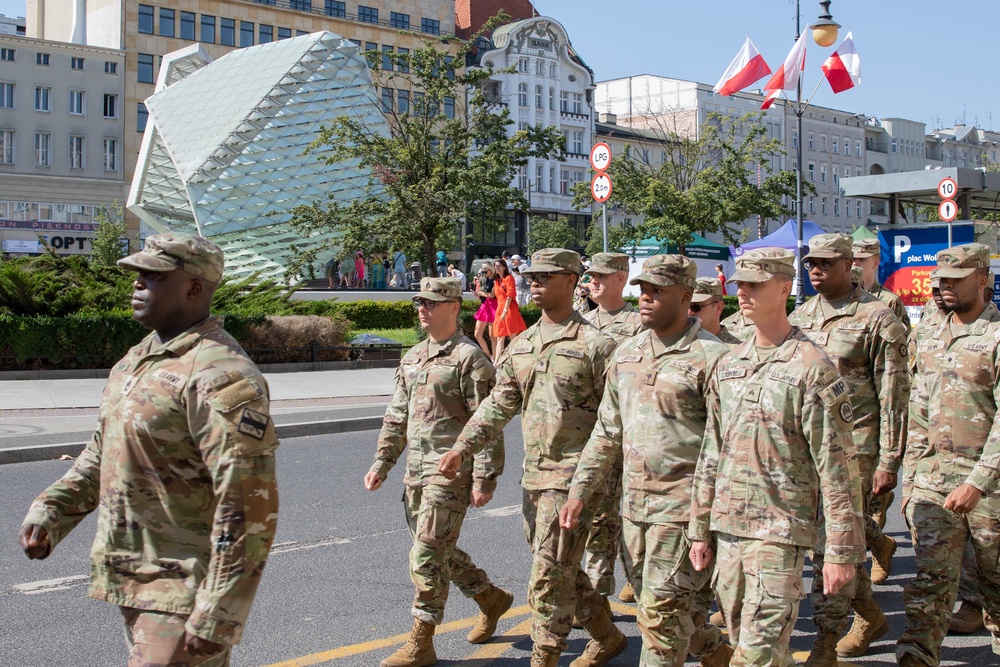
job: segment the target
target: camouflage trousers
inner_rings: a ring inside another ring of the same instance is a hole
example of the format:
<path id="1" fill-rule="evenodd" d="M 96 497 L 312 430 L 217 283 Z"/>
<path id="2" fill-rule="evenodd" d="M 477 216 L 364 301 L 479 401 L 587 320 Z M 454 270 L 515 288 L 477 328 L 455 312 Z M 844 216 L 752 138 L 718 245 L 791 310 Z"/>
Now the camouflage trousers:
<path id="1" fill-rule="evenodd" d="M 958 593 L 958 601 L 963 602 L 968 602 L 980 608 L 983 606 L 979 592 L 979 576 L 975 550 L 972 545 L 971 541 L 967 541 L 963 551 L 963 556 Z"/>
<path id="2" fill-rule="evenodd" d="M 729 667 L 789 667 L 795 664 L 789 648 L 790 640 L 804 593 L 802 573 L 807 549 L 800 546 L 767 542 L 717 533 L 716 560 L 713 588 L 718 596 L 720 608 L 729 632 L 730 643 L 735 651 Z"/>
<path id="3" fill-rule="evenodd" d="M 973 511 L 964 515 L 944 509 L 944 496 L 916 488 L 905 505 L 904 515 L 913 540 L 917 574 L 903 587 L 906 622 L 904 632 L 897 645 L 897 656 L 910 652 L 933 667 L 940 664 L 942 642 L 946 634 L 957 594 L 965 544 L 970 540 L 975 551 L 979 577 L 979 594 L 985 610 L 996 618 L 1000 612 L 1000 497 L 983 497 Z M 993 652 L 1000 655 L 1000 639 L 995 635 L 993 639 Z"/>
<path id="4" fill-rule="evenodd" d="M 713 596 L 710 584 L 712 569 L 706 568 L 700 572 L 695 570 L 689 559 L 690 541 L 687 536 L 687 523 L 636 523 L 626 518 L 623 523 L 626 546 L 636 562 L 643 562 L 642 587 L 638 593 L 637 622 L 643 641 L 640 667 L 672 667 L 683 664 L 689 653 L 696 658 L 710 654 L 716 650 L 722 641 L 721 630 L 706 622 Z"/>
<path id="5" fill-rule="evenodd" d="M 125 623 L 125 633 L 129 651 L 127 667 L 226 667 L 230 666 L 231 647 L 227 644 L 220 653 L 205 657 L 194 657 L 187 652 L 185 644 L 185 624 L 189 615 L 124 607 L 119 607 Z"/>
<path id="6" fill-rule="evenodd" d="M 603 596 L 613 595 L 616 591 L 615 572 L 615 563 L 621 545 L 622 527 L 621 504 L 622 499 L 623 455 L 619 451 L 616 461 L 608 475 L 607 484 L 603 501 L 597 508 L 586 543 L 585 570 L 597 592 Z"/>
<path id="7" fill-rule="evenodd" d="M 423 622 L 437 625 L 441 623 L 449 591 L 449 582 L 454 582 L 464 596 L 471 598 L 490 587 L 490 580 L 484 571 L 476 566 L 468 555 L 456 546 L 469 503 L 471 491 L 469 487 L 447 487 L 435 485 L 405 487 L 404 505 L 407 524 L 414 541 L 409 555 L 410 577 L 416 589 L 411 615 Z"/>
<path id="8" fill-rule="evenodd" d="M 562 529 L 559 524 L 559 512 L 568 499 L 567 491 L 550 490 L 524 490 L 522 508 L 525 536 L 532 552 L 532 567 L 529 580 L 528 599 L 533 618 L 531 636 L 534 645 L 549 653 L 562 653 L 567 647 L 566 641 L 574 615 L 586 625 L 596 613 L 603 613 L 603 602 L 580 565 L 594 510 L 604 498 L 595 496 L 580 514 L 578 527 L 572 530 Z"/>
<path id="9" fill-rule="evenodd" d="M 813 622 L 820 630 L 840 635 L 846 631 L 850 612 L 852 607 L 872 598 L 872 585 L 869 572 L 864 563 L 857 564 L 855 577 L 835 594 L 826 595 L 822 592 L 824 584 L 822 570 L 825 563 L 824 553 L 825 545 L 825 520 L 820 512 L 819 540 L 811 558 L 813 570 L 811 601 L 813 608 Z M 873 477 L 878 460 L 875 456 L 859 455 L 857 459 L 861 481 L 864 510 L 864 520 L 866 543 L 869 547 L 882 537 L 883 533 L 872 517 L 885 498 L 872 495 Z"/>

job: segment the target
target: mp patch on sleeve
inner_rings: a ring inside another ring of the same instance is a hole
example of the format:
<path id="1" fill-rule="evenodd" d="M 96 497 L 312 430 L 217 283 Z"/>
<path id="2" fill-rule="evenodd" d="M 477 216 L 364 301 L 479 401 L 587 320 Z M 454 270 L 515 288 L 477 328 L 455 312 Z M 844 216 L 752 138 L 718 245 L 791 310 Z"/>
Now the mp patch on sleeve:
<path id="1" fill-rule="evenodd" d="M 268 415 L 245 407 L 242 413 L 238 425 L 238 431 L 243 434 L 247 435 L 258 440 L 262 440 L 265 436 L 270 419 Z"/>

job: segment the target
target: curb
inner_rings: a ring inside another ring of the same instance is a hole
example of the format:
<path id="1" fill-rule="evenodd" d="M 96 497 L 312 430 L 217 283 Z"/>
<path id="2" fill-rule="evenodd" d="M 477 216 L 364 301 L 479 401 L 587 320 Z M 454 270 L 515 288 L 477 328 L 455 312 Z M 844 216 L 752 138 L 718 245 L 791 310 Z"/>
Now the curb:
<path id="1" fill-rule="evenodd" d="M 382 426 L 383 416 L 372 416 L 312 422 L 305 422 L 275 426 L 279 439 L 293 438 L 317 435 L 326 435 L 378 429 Z M 86 448 L 87 442 L 75 442 L 33 446 L 18 448 L 0 449 L 0 465 L 52 460 L 65 456 L 77 457 Z"/>
<path id="2" fill-rule="evenodd" d="M 394 359 L 378 359 L 332 362 L 310 362 L 275 364 L 258 364 L 258 369 L 263 373 L 284 373 L 352 370 L 363 370 L 381 368 L 396 368 L 399 364 L 399 358 Z M 90 379 L 107 379 L 112 369 L 63 369 L 61 370 L 40 370 L 0 371 L 0 381 L 45 380 Z"/>

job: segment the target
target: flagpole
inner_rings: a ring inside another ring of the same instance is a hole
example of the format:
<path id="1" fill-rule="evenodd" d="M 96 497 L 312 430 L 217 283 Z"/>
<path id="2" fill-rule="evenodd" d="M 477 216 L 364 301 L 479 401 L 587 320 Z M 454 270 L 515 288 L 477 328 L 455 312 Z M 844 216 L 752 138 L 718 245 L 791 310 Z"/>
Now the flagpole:
<path id="1" fill-rule="evenodd" d="M 801 306 L 805 301 L 803 259 L 804 255 L 803 186 L 802 180 L 803 174 L 803 153 L 802 149 L 803 137 L 803 125 L 802 121 L 803 111 L 801 102 L 802 92 L 802 81 L 804 72 L 799 72 L 796 89 L 796 105 L 795 109 L 797 138 L 796 145 L 796 205 L 797 227 L 796 280 L 796 305 Z M 801 36 L 800 7 L 800 0 L 796 0 L 796 43 Z"/>
<path id="2" fill-rule="evenodd" d="M 811 99 L 815 94 L 822 83 L 823 78 L 819 78 L 816 85 L 814 89 L 805 102 L 805 106 L 808 107 L 811 102 Z"/>

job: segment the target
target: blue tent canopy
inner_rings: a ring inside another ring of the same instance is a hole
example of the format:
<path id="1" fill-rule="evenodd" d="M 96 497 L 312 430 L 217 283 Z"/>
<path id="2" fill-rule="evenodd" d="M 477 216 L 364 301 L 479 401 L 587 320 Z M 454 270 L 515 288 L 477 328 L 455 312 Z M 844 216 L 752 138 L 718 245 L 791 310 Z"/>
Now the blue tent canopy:
<path id="1" fill-rule="evenodd" d="M 798 244 L 797 220 L 788 220 L 783 226 L 771 234 L 763 238 L 745 243 L 738 247 L 729 247 L 733 257 L 737 258 L 748 250 L 769 247 L 779 247 L 796 251 Z M 806 220 L 803 224 L 803 240 L 808 246 L 808 242 L 814 235 L 825 233 L 815 222 Z"/>

